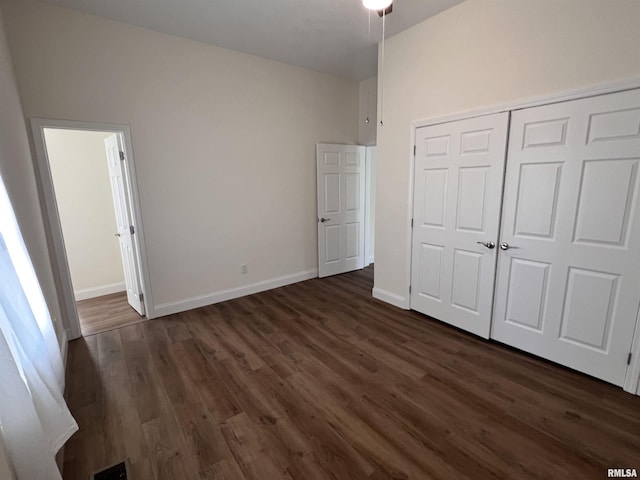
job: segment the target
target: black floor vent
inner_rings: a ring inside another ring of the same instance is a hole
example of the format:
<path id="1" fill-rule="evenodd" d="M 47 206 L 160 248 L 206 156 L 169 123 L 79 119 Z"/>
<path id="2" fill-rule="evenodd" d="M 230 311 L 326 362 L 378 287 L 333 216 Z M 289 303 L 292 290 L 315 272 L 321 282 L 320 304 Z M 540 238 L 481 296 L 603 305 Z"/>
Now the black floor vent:
<path id="1" fill-rule="evenodd" d="M 109 467 L 93 474 L 90 478 L 90 480 L 131 480 L 128 474 L 128 460 Z"/>

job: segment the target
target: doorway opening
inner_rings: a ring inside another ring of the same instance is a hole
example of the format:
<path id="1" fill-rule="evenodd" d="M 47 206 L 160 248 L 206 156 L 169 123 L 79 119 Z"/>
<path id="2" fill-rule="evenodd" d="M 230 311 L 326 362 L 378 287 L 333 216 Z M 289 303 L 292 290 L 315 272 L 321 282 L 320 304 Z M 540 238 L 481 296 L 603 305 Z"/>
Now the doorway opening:
<path id="1" fill-rule="evenodd" d="M 94 334 L 146 320 L 147 308 L 144 292 L 146 266 L 133 161 L 127 127 L 34 119 L 32 123 L 37 156 L 37 172 L 43 192 L 43 201 L 48 222 L 48 232 L 61 307 L 65 315 L 69 339 Z"/>

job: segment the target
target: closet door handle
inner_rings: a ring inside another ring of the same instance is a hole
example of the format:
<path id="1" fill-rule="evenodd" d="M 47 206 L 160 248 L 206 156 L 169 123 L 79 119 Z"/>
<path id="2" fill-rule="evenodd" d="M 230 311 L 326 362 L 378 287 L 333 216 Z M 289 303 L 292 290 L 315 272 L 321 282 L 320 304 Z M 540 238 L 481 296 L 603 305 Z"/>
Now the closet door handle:
<path id="1" fill-rule="evenodd" d="M 479 241 L 475 243 L 477 243 L 482 245 L 489 249 L 493 249 L 495 248 L 495 244 L 493 241 L 485 242 L 481 242 Z"/>

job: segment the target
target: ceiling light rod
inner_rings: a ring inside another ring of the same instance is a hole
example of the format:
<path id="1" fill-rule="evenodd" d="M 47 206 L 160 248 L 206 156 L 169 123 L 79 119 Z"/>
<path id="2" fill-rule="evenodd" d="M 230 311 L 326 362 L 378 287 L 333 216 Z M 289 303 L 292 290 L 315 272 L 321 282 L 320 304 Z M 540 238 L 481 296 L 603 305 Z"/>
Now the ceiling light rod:
<path id="1" fill-rule="evenodd" d="M 393 0 L 363 0 L 363 5 L 370 10 L 379 11 L 387 9 L 392 3 Z"/>

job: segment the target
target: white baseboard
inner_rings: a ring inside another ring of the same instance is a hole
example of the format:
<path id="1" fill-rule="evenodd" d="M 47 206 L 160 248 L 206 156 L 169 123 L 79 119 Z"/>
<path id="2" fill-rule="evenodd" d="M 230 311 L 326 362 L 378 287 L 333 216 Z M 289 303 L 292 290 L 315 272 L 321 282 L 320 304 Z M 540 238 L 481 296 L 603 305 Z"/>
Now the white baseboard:
<path id="1" fill-rule="evenodd" d="M 376 287 L 374 287 L 372 291 L 372 296 L 375 298 L 395 306 L 407 310 L 411 309 L 410 308 L 409 298 L 404 297 L 396 294 Z"/>
<path id="2" fill-rule="evenodd" d="M 116 283 L 110 284 L 74 291 L 75 300 L 78 301 L 98 297 L 115 293 L 121 292 L 126 290 L 125 283 L 123 282 Z"/>
<path id="3" fill-rule="evenodd" d="M 243 286 L 219 291 L 204 295 L 177 301 L 155 305 L 153 311 L 153 318 L 161 317 L 237 298 L 261 292 L 315 278 L 318 276 L 318 269 L 313 269 L 267 280 Z"/>

